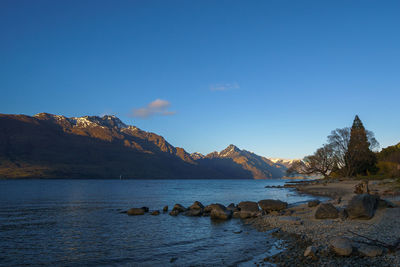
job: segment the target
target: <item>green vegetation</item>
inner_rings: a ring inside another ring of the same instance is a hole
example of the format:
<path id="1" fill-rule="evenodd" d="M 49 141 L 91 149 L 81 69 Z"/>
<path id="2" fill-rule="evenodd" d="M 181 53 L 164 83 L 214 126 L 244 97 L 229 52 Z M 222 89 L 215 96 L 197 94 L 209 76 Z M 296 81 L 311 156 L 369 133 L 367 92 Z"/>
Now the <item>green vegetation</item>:
<path id="1" fill-rule="evenodd" d="M 288 174 L 317 175 L 321 175 L 326 178 L 331 177 L 375 178 L 373 179 L 394 178 L 400 177 L 400 144 L 383 149 L 380 153 L 376 151 L 379 145 L 372 132 L 365 129 L 359 117 L 356 114 L 352 127 L 348 127 L 332 131 L 328 138 L 328 143 L 319 148 L 313 155 L 307 156 L 302 160 L 294 163 L 288 171 Z"/>

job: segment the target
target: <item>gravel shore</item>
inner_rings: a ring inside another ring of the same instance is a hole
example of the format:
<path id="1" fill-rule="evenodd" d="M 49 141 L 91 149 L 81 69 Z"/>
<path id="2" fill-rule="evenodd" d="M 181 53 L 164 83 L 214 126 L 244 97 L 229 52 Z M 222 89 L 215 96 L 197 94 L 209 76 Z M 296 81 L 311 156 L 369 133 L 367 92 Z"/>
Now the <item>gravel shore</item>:
<path id="1" fill-rule="evenodd" d="M 394 244 L 400 237 L 400 207 L 378 209 L 371 220 L 362 220 L 342 218 L 334 219 L 315 219 L 315 212 L 318 207 L 310 207 L 306 204 L 288 208 L 284 213 L 273 215 L 269 214 L 247 221 L 262 232 L 273 229 L 280 229 L 274 235 L 283 240 L 285 251 L 256 263 L 261 266 L 273 263 L 279 266 L 400 266 L 400 250 L 393 252 L 384 249 L 381 256 L 370 257 L 364 256 L 357 251 L 369 240 L 357 235 L 360 235 L 389 244 Z M 327 202 L 331 202 L 338 210 L 343 210 L 354 195 L 354 187 L 357 181 L 339 181 L 331 183 L 312 183 L 296 185 L 295 188 L 300 192 L 310 194 L 327 196 L 333 198 Z M 350 239 L 353 247 L 353 253 L 349 256 L 338 256 L 330 249 L 330 243 L 334 237 L 344 237 Z M 313 246 L 316 252 L 314 257 L 305 257 L 304 252 L 308 246 Z M 377 182 L 374 190 L 381 190 Z"/>

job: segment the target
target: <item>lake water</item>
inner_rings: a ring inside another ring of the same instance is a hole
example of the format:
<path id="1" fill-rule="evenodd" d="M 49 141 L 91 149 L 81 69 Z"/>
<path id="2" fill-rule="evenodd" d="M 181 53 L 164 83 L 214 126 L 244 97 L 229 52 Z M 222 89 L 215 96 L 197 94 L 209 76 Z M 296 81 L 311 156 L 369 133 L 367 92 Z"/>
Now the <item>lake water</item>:
<path id="1" fill-rule="evenodd" d="M 177 202 L 187 207 L 197 200 L 204 204 L 219 203 L 226 205 L 243 201 L 257 201 L 270 198 L 283 200 L 292 203 L 307 201 L 313 197 L 299 195 L 288 189 L 275 189 L 265 188 L 266 185 L 281 185 L 285 182 L 281 180 L 0 180 L 0 266 L 34 265 L 71 266 L 81 265 L 90 266 L 184 266 L 237 265 L 269 252 L 273 243 L 271 234 L 258 232 L 238 219 L 234 219 L 224 222 L 214 222 L 208 217 L 188 217 L 181 215 L 175 217 L 162 213 L 158 216 L 145 215 L 141 216 L 129 216 L 119 212 L 130 208 L 146 206 L 153 210 L 161 210 L 166 204 L 171 208 Z"/>

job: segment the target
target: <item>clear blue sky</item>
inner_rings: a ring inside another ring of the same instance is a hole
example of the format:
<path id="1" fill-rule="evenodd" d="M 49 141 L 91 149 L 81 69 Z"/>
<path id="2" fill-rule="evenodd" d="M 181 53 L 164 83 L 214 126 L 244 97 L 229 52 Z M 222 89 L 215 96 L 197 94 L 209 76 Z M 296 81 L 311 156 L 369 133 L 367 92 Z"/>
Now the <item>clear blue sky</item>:
<path id="1" fill-rule="evenodd" d="M 189 152 L 198 151 L 204 153 L 222 149 L 231 143 L 264 156 L 291 158 L 298 158 L 311 153 L 323 143 L 331 130 L 351 125 L 355 114 L 359 115 L 367 129 L 374 131 L 382 147 L 400 142 L 400 1 L 319 1 L 215 1 L 81 1 L 0 0 L 0 113 L 34 114 L 42 112 L 72 116 L 115 114 L 125 122 L 162 135 L 173 145 L 183 147 Z"/>

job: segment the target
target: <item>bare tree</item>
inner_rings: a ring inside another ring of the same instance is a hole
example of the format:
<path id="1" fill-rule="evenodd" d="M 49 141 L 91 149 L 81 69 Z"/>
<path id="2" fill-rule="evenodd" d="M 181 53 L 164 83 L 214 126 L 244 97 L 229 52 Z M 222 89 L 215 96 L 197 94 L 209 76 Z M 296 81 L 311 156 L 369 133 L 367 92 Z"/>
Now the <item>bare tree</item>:
<path id="1" fill-rule="evenodd" d="M 328 137 L 328 141 L 332 148 L 334 152 L 334 156 L 336 161 L 336 166 L 335 171 L 340 173 L 343 177 L 349 177 L 353 171 L 351 164 L 349 164 L 351 160 L 351 156 L 348 152 L 348 148 L 350 140 L 351 133 L 351 129 L 347 126 L 346 128 L 338 129 L 332 131 Z"/>
<path id="2" fill-rule="evenodd" d="M 292 166 L 286 171 L 290 174 L 296 173 L 304 175 L 316 175 L 320 174 L 327 178 L 336 165 L 336 161 L 334 151 L 332 146 L 328 144 L 318 149 L 313 155 L 307 156 L 301 161 L 294 162 Z"/>

